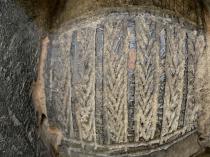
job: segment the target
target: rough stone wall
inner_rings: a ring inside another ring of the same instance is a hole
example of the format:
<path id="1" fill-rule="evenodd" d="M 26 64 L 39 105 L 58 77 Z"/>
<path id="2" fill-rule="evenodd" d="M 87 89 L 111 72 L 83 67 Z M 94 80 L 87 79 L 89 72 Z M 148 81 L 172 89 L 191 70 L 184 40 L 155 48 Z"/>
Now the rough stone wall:
<path id="1" fill-rule="evenodd" d="M 35 132 L 36 123 L 35 122 L 35 113 L 31 103 L 31 98 L 30 94 L 31 84 L 32 80 L 34 80 L 36 75 L 36 65 L 39 53 L 39 45 L 40 33 L 37 28 L 34 24 L 31 18 L 27 16 L 22 8 L 13 0 L 1 0 L 0 3 L 0 157 L 32 157 L 36 155 L 37 146 L 37 142 Z"/>

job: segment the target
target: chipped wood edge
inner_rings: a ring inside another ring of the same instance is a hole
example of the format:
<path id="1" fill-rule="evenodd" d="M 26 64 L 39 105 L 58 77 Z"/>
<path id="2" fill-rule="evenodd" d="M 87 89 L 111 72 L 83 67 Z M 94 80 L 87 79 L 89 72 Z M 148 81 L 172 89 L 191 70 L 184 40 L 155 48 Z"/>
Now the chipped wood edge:
<path id="1" fill-rule="evenodd" d="M 48 37 L 45 37 L 42 41 L 40 57 L 39 58 L 37 70 L 37 80 L 32 83 L 32 98 L 34 107 L 36 112 L 38 129 L 38 135 L 46 146 L 52 155 L 54 157 L 59 156 L 58 147 L 60 145 L 63 138 L 63 134 L 60 129 L 53 127 L 49 126 L 48 118 L 47 116 L 46 97 L 45 92 L 44 73 L 45 64 L 46 60 L 48 51 L 48 45 L 50 41 Z"/>

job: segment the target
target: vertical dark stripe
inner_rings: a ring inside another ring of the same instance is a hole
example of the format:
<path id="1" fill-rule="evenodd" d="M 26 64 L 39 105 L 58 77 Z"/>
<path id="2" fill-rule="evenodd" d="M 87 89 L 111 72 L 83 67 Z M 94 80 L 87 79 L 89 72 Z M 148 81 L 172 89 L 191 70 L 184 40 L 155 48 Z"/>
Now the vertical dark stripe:
<path id="1" fill-rule="evenodd" d="M 73 134 L 72 132 L 71 137 L 78 139 L 79 139 L 79 132 L 76 116 L 76 105 L 78 101 L 75 93 L 74 83 L 77 81 L 75 81 L 77 77 L 78 76 L 74 76 L 77 75 L 78 71 L 75 70 L 77 70 L 76 63 L 78 61 L 77 58 L 77 49 L 78 45 L 77 40 L 77 31 L 74 31 L 72 34 L 72 41 L 70 51 L 70 64 L 71 68 L 70 66 L 71 72 L 70 70 L 71 76 L 71 108 L 72 120 L 71 124 L 73 127 Z"/>
<path id="2" fill-rule="evenodd" d="M 158 136 L 162 135 L 161 134 L 163 120 L 163 116 L 164 100 L 165 93 L 166 77 L 165 67 L 166 59 L 166 49 L 167 51 L 166 44 L 166 37 L 167 39 L 166 31 L 167 30 L 163 29 L 160 34 L 160 52 L 159 56 L 160 68 L 160 75 L 159 90 L 158 103 L 158 107 L 157 112 L 158 120 L 156 134 Z"/>
<path id="3" fill-rule="evenodd" d="M 188 56 L 189 55 L 188 48 L 188 36 L 186 33 L 185 42 L 183 45 L 184 54 L 185 58 L 185 62 L 184 75 L 184 79 L 183 94 L 182 102 L 181 111 L 179 119 L 179 126 L 177 127 L 181 128 L 185 126 L 185 114 L 187 102 L 188 92 L 188 63 L 189 65 Z"/>
<path id="4" fill-rule="evenodd" d="M 136 38 L 135 21 L 133 20 L 129 20 L 128 23 L 128 30 L 129 46 L 128 63 L 128 140 L 129 142 L 133 142 L 134 140 L 135 130 L 134 126 L 135 126 L 134 116 L 135 102 L 135 71 L 136 57 L 137 47 Z"/>
<path id="5" fill-rule="evenodd" d="M 52 64 L 53 66 L 52 61 L 53 46 L 52 41 L 53 43 L 53 36 L 50 36 L 50 40 L 47 56 L 45 68 L 45 73 L 48 75 L 45 75 L 45 91 L 46 95 L 49 95 L 46 97 L 47 105 L 48 103 L 52 104 L 52 89 L 50 88 L 52 84 L 51 78 L 50 80 L 52 73 L 51 75 L 52 69 Z"/>
<path id="6" fill-rule="evenodd" d="M 103 61 L 104 43 L 104 26 L 100 25 L 97 25 L 95 41 L 95 53 L 96 58 L 95 62 L 96 66 L 96 75 L 95 94 L 95 111 L 96 135 L 96 140 L 98 144 L 104 144 L 106 139 L 107 139 L 107 136 L 105 135 L 104 126 L 106 126 L 105 121 L 104 113 L 103 98 Z"/>

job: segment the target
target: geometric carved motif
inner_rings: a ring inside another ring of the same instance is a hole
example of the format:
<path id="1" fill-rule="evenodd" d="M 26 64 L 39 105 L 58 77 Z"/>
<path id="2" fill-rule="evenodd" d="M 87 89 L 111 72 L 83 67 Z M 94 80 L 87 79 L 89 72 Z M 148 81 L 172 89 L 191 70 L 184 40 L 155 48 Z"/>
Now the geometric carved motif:
<path id="1" fill-rule="evenodd" d="M 201 104 L 197 104 L 195 98 L 196 94 L 195 81 L 196 74 L 199 69 L 198 68 L 198 60 L 203 53 L 205 49 L 205 38 L 201 33 L 194 31 L 190 33 L 188 33 L 188 93 L 186 103 L 187 111 L 186 109 L 185 120 L 185 125 L 186 125 L 188 130 L 192 130 L 192 129 L 196 128 L 197 125 L 198 113 L 200 105 Z M 199 83 L 201 83 L 200 79 L 199 81 L 198 79 Z"/>
<path id="2" fill-rule="evenodd" d="M 76 133 L 79 133 L 79 137 L 81 141 L 94 141 L 95 139 L 95 97 L 95 69 L 94 46 L 94 30 L 89 29 L 85 28 L 79 31 L 75 31 L 72 36 L 73 36 L 71 48 L 70 57 L 71 62 L 72 86 L 71 92 L 72 94 L 72 112 L 74 115 L 73 117 L 75 125 L 74 128 Z"/>
<path id="3" fill-rule="evenodd" d="M 189 132 L 193 132 L 196 128 L 196 117 L 199 106 L 195 100 L 195 76 L 199 54 L 203 53 L 205 46 L 205 42 L 204 35 L 193 25 L 174 17 L 167 17 L 155 16 L 151 13 L 139 12 L 135 14 L 119 13 L 110 14 L 106 17 L 102 17 L 92 24 L 90 21 L 85 25 L 74 27 L 63 34 L 69 37 L 61 40 L 69 40 L 70 46 L 66 52 L 68 52 L 71 78 L 67 81 L 71 82 L 69 101 L 71 108 L 69 124 L 71 128 L 67 134 L 71 134 L 69 140 L 96 148 L 104 147 L 112 151 L 132 147 L 134 143 L 148 147 L 154 144 L 159 145 L 172 139 L 177 140 L 180 136 L 185 135 Z"/>
<path id="4" fill-rule="evenodd" d="M 135 85 L 135 101 L 136 115 L 135 113 L 136 128 L 135 141 L 139 141 L 141 137 L 146 140 L 153 139 L 155 134 L 156 128 L 157 118 L 158 84 L 158 76 L 157 78 L 158 73 L 157 68 L 159 45 L 158 41 L 156 38 L 156 29 L 155 31 L 156 26 L 155 22 L 143 16 L 137 18 L 136 22 L 136 26 L 137 48 L 137 59 L 135 71 L 135 79 L 136 77 Z"/>
<path id="5" fill-rule="evenodd" d="M 127 55 L 125 50 L 126 44 L 125 40 L 126 34 L 126 26 L 124 21 L 121 17 L 121 19 L 115 21 L 111 19 L 106 22 L 105 27 L 105 36 L 104 41 L 106 41 L 104 44 L 104 96 L 105 116 L 107 121 L 108 143 L 119 143 L 126 142 L 127 138 L 127 99 Z"/>
<path id="6" fill-rule="evenodd" d="M 165 66 L 167 67 L 166 70 L 166 82 L 165 91 L 164 102 L 163 125 L 162 136 L 164 136 L 173 132 L 177 130 L 178 126 L 179 119 L 183 97 L 183 92 L 185 84 L 184 83 L 185 60 L 186 50 L 186 34 L 184 30 L 182 31 L 181 32 L 179 27 L 170 26 L 167 30 L 167 42 L 168 49 L 166 57 L 166 61 Z"/>

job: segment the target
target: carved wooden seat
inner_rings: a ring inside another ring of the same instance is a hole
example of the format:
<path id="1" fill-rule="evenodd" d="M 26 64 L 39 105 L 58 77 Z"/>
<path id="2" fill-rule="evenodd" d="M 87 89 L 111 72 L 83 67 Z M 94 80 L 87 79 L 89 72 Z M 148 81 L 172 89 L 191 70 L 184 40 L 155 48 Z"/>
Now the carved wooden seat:
<path id="1" fill-rule="evenodd" d="M 194 1 L 169 2 L 165 1 L 159 2 L 148 1 L 147 3 L 139 2 L 136 6 L 131 3 L 129 7 L 116 8 L 112 7 L 103 9 L 88 16 L 83 16 L 62 25 L 60 29 L 51 36 L 52 41 L 49 48 L 45 72 L 45 81 L 48 115 L 50 122 L 59 126 L 66 136 L 62 146 L 64 153 L 74 157 L 93 156 L 139 156 L 143 155 L 187 157 L 199 151 L 200 147 L 197 141 L 197 123 L 200 104 L 197 98 L 197 90 L 204 84 L 200 61 L 203 56 L 206 44 L 200 8 L 198 2 Z M 181 148 L 190 150 L 188 152 L 179 151 L 174 155 L 171 149 L 177 150 Z M 169 148 L 166 152 L 162 151 Z"/>
<path id="2" fill-rule="evenodd" d="M 0 157 L 85 157 L 190 157 L 195 156 L 205 148 L 209 146 L 210 136 L 210 98 L 209 94 L 210 88 L 210 56 L 209 52 L 210 22 L 209 5 L 205 4 L 203 0 L 31 0 L 0 0 L 0 7 L 0 134 Z"/>

